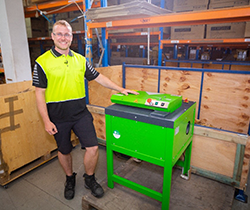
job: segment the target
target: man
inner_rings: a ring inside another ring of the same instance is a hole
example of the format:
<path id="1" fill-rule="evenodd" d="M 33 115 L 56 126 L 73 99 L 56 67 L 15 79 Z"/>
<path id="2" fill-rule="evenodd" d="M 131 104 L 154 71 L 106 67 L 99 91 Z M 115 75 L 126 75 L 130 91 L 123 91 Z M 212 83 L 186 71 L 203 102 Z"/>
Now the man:
<path id="1" fill-rule="evenodd" d="M 98 159 L 98 144 L 95 130 L 93 124 L 93 117 L 86 108 L 85 95 L 84 79 L 96 81 L 105 87 L 118 91 L 126 95 L 129 93 L 138 94 L 137 92 L 125 89 L 118 86 L 103 75 L 97 72 L 86 60 L 83 56 L 70 50 L 72 39 L 72 29 L 68 22 L 62 20 L 55 22 L 51 35 L 55 46 L 50 50 L 37 58 L 34 68 L 33 80 L 33 84 L 36 88 L 36 96 L 37 106 L 44 123 L 45 129 L 50 135 L 54 135 L 58 148 L 58 159 L 66 175 L 66 180 L 64 192 L 65 199 L 73 199 L 75 191 L 75 179 L 76 173 L 73 172 L 72 165 L 72 158 L 71 154 L 72 146 L 70 139 L 71 129 L 77 135 L 82 147 L 86 149 L 84 159 L 85 174 L 83 176 L 85 179 L 85 187 L 91 190 L 92 194 L 97 197 L 102 197 L 104 192 L 101 186 L 96 182 L 95 175 L 95 170 Z"/>

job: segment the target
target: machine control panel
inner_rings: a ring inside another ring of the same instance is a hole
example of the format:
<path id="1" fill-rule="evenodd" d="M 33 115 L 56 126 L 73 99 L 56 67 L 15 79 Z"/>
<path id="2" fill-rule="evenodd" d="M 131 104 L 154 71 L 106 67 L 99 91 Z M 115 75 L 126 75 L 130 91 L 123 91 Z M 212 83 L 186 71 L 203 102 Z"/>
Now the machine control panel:
<path id="1" fill-rule="evenodd" d="M 169 94 L 161 93 L 155 93 L 143 91 L 136 91 L 139 93 L 138 95 L 130 94 L 126 96 L 126 95 L 120 93 L 112 95 L 111 100 L 114 103 L 143 108 L 161 111 L 168 112 L 172 113 L 174 111 L 182 105 L 182 96 Z"/>
<path id="2" fill-rule="evenodd" d="M 161 99 L 157 100 L 150 98 L 148 98 L 145 103 L 145 105 L 150 106 L 158 107 L 163 108 L 168 108 L 169 102 L 165 101 L 161 101 Z"/>

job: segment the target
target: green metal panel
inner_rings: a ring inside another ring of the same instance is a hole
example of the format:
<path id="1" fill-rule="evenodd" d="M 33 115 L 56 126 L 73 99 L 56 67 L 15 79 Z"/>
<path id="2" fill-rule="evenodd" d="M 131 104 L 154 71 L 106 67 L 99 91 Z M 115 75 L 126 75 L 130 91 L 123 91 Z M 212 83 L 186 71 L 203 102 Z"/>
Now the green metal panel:
<path id="1" fill-rule="evenodd" d="M 145 154 L 149 157 L 153 157 L 158 159 L 165 160 L 165 150 L 170 148 L 166 148 L 166 141 L 173 142 L 173 136 L 168 136 L 167 134 L 168 128 L 163 127 L 146 123 L 136 121 L 122 118 L 113 116 L 111 116 L 112 122 L 111 127 L 112 127 L 110 131 L 112 134 L 111 138 L 107 141 L 111 141 L 112 146 L 116 146 L 124 148 L 133 152 L 136 157 L 136 153 L 141 154 Z"/>
<path id="2" fill-rule="evenodd" d="M 185 150 L 187 146 L 190 142 L 192 140 L 194 125 L 194 119 L 195 109 L 195 105 L 193 105 L 193 106 L 177 119 L 174 124 L 174 132 L 173 151 L 173 163 L 174 163 L 178 160 L 181 155 Z"/>
<path id="3" fill-rule="evenodd" d="M 112 95 L 110 100 L 114 103 L 126 105 L 143 108 L 161 111 L 169 112 L 171 113 L 177 109 L 182 105 L 182 96 L 173 95 L 169 94 L 161 93 L 152 93 L 144 91 L 136 91 L 140 94 L 139 95 L 129 94 L 130 95 L 125 95 L 120 93 Z"/>

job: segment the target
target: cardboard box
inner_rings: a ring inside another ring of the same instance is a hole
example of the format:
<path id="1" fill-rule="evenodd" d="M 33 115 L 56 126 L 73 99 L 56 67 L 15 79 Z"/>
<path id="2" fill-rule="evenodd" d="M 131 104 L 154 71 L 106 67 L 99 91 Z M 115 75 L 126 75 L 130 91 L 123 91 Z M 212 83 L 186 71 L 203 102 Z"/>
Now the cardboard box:
<path id="1" fill-rule="evenodd" d="M 250 37 L 250 22 L 246 22 L 245 33 L 244 32 L 244 37 Z"/>
<path id="2" fill-rule="evenodd" d="M 195 49 L 190 49 L 189 56 L 190 61 L 191 60 L 195 60 L 196 58 L 196 54 L 197 50 Z"/>
<path id="3" fill-rule="evenodd" d="M 245 61 L 247 57 L 247 50 L 236 50 L 237 58 L 238 61 Z"/>
<path id="4" fill-rule="evenodd" d="M 214 24 L 209 24 L 207 25 L 207 29 L 206 38 L 209 39 L 215 39 L 222 38 L 220 39 L 227 38 L 244 38 L 245 28 L 246 23 L 244 22 L 235 22 L 237 23 L 232 23 Z"/>
<path id="5" fill-rule="evenodd" d="M 217 0 L 211 0 L 209 5 L 209 9 L 217 9 L 224 8 L 235 7 L 247 5 L 249 4 L 249 0 L 242 0 L 238 1 L 224 0 L 219 1 Z"/>
<path id="6" fill-rule="evenodd" d="M 29 38 L 41 37 L 45 37 L 49 36 L 48 26 L 48 22 L 45 18 L 41 17 L 37 18 L 25 18 L 26 30 L 28 39 Z"/>
<path id="7" fill-rule="evenodd" d="M 190 0 L 175 0 L 174 3 L 173 7 L 173 11 L 178 12 L 183 12 L 194 11 L 203 10 L 207 10 L 208 4 L 208 0 L 195 0 L 197 1 L 193 0 L 189 1 Z"/>
<path id="8" fill-rule="evenodd" d="M 112 51 L 111 54 L 112 57 L 121 57 L 121 52 L 119 51 Z"/>
<path id="9" fill-rule="evenodd" d="M 171 27 L 171 39 L 204 39 L 205 31 L 205 25 L 192 25 L 190 26 L 179 26 Z"/>

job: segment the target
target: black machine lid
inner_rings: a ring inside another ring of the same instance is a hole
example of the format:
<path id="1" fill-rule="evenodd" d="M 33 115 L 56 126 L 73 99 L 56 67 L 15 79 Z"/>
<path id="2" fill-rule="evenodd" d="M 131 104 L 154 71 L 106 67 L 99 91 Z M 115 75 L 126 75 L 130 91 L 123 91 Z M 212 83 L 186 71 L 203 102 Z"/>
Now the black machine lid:
<path id="1" fill-rule="evenodd" d="M 148 123 L 156 125 L 170 128 L 174 128 L 174 124 L 175 120 L 179 117 L 196 102 L 192 102 L 190 101 L 187 103 L 182 103 L 182 106 L 178 108 L 178 109 L 171 113 L 167 112 L 159 111 L 152 110 L 129 106 L 117 104 L 115 104 L 105 108 L 105 114 L 109 115 L 137 121 Z"/>

